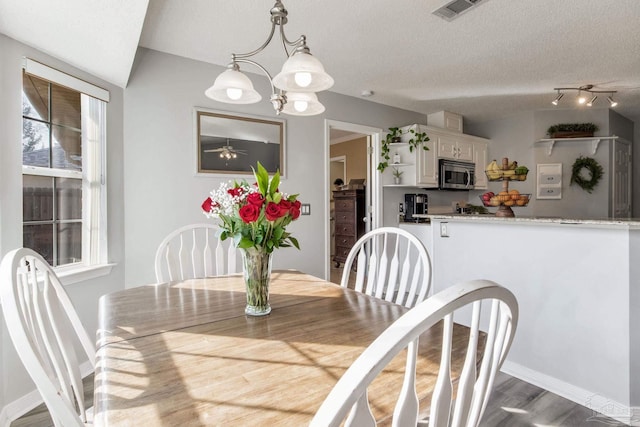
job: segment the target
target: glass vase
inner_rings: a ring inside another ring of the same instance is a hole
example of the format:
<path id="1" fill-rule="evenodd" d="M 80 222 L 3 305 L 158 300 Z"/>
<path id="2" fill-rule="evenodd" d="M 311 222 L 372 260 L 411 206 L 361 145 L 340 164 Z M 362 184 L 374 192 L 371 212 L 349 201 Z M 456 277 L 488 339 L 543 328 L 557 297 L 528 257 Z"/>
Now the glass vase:
<path id="1" fill-rule="evenodd" d="M 245 313 L 252 316 L 261 316 L 269 314 L 271 310 L 269 302 L 269 284 L 271 275 L 272 263 L 272 253 L 267 253 L 266 251 L 254 248 L 241 249 L 243 264 L 243 272 L 246 289 L 246 302 Z"/>

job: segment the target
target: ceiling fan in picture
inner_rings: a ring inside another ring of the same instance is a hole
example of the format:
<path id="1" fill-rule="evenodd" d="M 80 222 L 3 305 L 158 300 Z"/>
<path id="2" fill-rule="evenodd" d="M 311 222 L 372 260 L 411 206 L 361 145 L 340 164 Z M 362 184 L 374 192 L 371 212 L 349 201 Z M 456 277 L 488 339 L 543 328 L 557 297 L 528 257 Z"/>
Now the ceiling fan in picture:
<path id="1" fill-rule="evenodd" d="M 242 150 L 233 148 L 230 144 L 228 138 L 226 144 L 222 147 L 214 149 L 208 149 L 203 151 L 206 153 L 219 153 L 219 157 L 228 160 L 237 158 L 237 155 L 247 155 L 246 150 Z"/>

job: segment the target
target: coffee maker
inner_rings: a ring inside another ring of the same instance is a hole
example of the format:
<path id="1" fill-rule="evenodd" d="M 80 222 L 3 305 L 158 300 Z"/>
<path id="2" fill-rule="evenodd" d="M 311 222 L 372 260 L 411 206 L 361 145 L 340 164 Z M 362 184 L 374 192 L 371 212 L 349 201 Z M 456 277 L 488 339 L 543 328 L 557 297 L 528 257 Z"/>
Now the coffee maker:
<path id="1" fill-rule="evenodd" d="M 425 218 L 417 217 L 413 215 L 422 215 L 427 214 L 428 208 L 428 198 L 427 194 L 405 194 L 405 199 L 404 203 L 405 207 L 405 211 L 404 220 L 407 221 L 418 222 L 421 220 L 425 220 Z"/>

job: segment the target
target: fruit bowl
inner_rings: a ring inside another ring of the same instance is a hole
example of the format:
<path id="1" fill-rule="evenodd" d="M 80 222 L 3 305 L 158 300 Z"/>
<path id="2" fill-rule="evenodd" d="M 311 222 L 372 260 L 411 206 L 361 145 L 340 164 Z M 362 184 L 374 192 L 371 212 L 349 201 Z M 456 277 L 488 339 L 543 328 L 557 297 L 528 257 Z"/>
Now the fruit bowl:
<path id="1" fill-rule="evenodd" d="M 513 193 L 507 194 L 497 194 L 490 198 L 490 200 L 484 200 L 481 194 L 479 197 L 484 207 L 496 207 L 503 206 L 514 207 L 523 207 L 527 206 L 531 198 L 531 194 Z"/>

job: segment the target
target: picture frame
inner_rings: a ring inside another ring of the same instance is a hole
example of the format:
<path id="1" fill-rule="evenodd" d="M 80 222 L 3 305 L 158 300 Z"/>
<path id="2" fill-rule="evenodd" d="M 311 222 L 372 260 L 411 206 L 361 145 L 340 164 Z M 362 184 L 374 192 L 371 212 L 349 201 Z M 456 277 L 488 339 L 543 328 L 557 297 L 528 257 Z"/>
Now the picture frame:
<path id="1" fill-rule="evenodd" d="M 279 170 L 282 178 L 286 176 L 285 158 L 286 148 L 286 121 L 282 119 L 270 118 L 244 114 L 219 111 L 200 108 L 194 108 L 194 130 L 196 146 L 196 167 L 198 175 L 218 174 L 227 175 L 252 175 L 258 160 L 271 175 Z"/>

